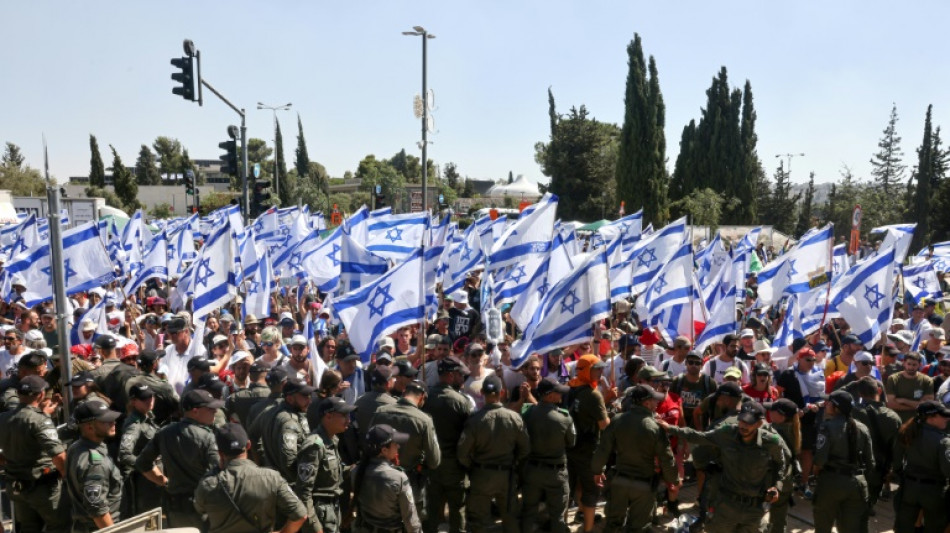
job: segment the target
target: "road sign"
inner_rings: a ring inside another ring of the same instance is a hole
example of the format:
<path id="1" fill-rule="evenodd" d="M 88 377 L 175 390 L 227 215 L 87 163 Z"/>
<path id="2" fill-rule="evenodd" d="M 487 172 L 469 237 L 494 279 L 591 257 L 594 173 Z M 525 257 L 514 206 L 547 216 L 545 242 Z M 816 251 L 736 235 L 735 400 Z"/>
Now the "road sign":
<path id="1" fill-rule="evenodd" d="M 382 188 L 381 190 L 381 185 L 376 185 L 375 188 L 375 194 L 381 194 Z"/>
<path id="2" fill-rule="evenodd" d="M 256 179 L 260 177 L 261 170 L 261 166 L 260 163 L 255 163 L 254 167 L 253 168 L 253 177 Z"/>
<path id="3" fill-rule="evenodd" d="M 411 202 L 410 203 L 410 212 L 419 212 L 423 211 L 422 193 L 418 191 L 413 191 L 410 195 Z"/>

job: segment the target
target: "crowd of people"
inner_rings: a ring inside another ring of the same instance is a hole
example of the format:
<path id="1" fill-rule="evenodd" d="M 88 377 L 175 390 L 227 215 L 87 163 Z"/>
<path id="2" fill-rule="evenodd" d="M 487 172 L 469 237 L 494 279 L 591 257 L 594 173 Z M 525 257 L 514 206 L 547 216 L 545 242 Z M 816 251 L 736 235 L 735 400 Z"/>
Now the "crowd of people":
<path id="1" fill-rule="evenodd" d="M 796 498 L 813 500 L 816 531 L 865 531 L 878 501 L 890 500 L 896 509 L 895 531 L 942 531 L 948 526 L 946 483 L 950 473 L 950 408 L 950 351 L 935 300 L 897 310 L 889 332 L 869 351 L 840 319 L 829 320 L 817 333 L 776 349 L 770 339 L 783 317 L 754 308 L 754 277 L 740 314 L 743 328 L 699 352 L 687 335 L 670 339 L 642 326 L 629 301 L 615 303 L 611 316 L 593 326 L 592 340 L 532 356 L 513 369 L 509 349 L 518 332 L 509 319 L 503 341 L 489 345 L 481 321 L 477 272 L 460 291 L 441 296 L 438 314 L 430 323 L 401 328 L 379 340 L 370 361 L 362 361 L 318 294 L 283 291 L 273 294 L 270 317 L 245 315 L 238 300 L 216 311 L 199 327 L 187 310 L 169 308 L 176 286 L 154 279 L 129 298 L 108 286 L 73 296 L 68 350 L 62 348 L 53 305 L 0 304 L 4 348 L 0 353 L 0 442 L 5 500 L 10 498 L 16 531 L 93 531 L 160 506 L 168 527 L 194 527 L 203 531 L 410 532 L 484 532 L 499 520 L 504 531 L 569 531 L 568 509 L 576 506 L 577 530 L 647 531 L 661 513 L 679 516 L 682 483 L 697 482 L 699 521 L 707 531 L 785 531 L 788 511 Z M 104 299 L 107 319 L 96 323 L 80 317 Z"/>

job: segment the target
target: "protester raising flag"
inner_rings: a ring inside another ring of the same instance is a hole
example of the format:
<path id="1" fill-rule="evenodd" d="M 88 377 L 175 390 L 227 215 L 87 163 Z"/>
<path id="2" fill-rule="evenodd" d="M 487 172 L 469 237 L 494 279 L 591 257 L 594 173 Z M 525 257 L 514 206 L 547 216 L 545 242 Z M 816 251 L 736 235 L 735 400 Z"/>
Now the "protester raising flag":
<path id="1" fill-rule="evenodd" d="M 895 249 L 880 250 L 876 256 L 852 268 L 832 289 L 830 300 L 831 304 L 851 326 L 851 330 L 868 349 L 878 340 L 880 332 L 887 330 L 894 307 L 893 303 L 895 266 Z"/>
<path id="2" fill-rule="evenodd" d="M 201 251 L 194 265 L 192 276 L 192 285 L 194 293 L 193 314 L 196 319 L 203 319 L 210 313 L 233 298 L 237 293 L 236 277 L 232 269 L 234 265 L 234 247 L 232 243 L 230 223 L 226 222 L 213 231 Z"/>

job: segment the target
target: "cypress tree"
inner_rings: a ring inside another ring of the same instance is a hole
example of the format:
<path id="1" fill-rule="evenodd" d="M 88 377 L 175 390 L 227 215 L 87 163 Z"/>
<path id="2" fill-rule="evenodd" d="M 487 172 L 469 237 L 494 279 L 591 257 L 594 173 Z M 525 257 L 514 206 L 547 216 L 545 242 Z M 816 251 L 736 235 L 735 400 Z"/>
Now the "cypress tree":
<path id="1" fill-rule="evenodd" d="M 665 110 L 665 105 L 659 85 L 658 72 L 654 58 L 650 55 L 649 62 L 649 73 L 648 128 L 647 145 L 649 149 L 648 158 L 652 160 L 652 167 L 648 182 L 647 198 L 655 212 L 650 218 L 658 224 L 665 224 L 669 219 L 669 205 L 668 196 L 669 178 L 666 167 Z"/>
<path id="2" fill-rule="evenodd" d="M 297 172 L 298 179 L 306 181 L 309 176 L 309 170 L 310 162 L 302 125 L 302 121 L 298 112 L 298 128 L 297 145 L 295 153 L 295 168 Z"/>
<path id="3" fill-rule="evenodd" d="M 805 195 L 800 205 L 799 212 L 798 222 L 795 229 L 795 235 L 798 236 L 802 235 L 812 227 L 813 208 L 813 204 L 815 189 L 815 173 L 811 172 Z"/>
<path id="4" fill-rule="evenodd" d="M 917 249 L 930 241 L 932 211 L 931 206 L 931 198 L 933 191 L 934 156 L 933 151 L 934 146 L 932 122 L 932 105 L 928 105 L 922 142 L 917 150 L 918 156 L 918 163 L 914 178 L 916 182 L 916 188 L 914 196 L 914 208 L 918 225 L 914 235 L 912 248 Z"/>
<path id="5" fill-rule="evenodd" d="M 294 196 L 295 183 L 292 176 L 287 171 L 287 167 L 284 155 L 282 133 L 279 121 L 277 119 L 275 134 L 275 154 L 274 152 L 275 163 L 279 174 L 279 190 L 277 191 L 280 199 L 280 204 L 285 206 L 292 205 L 296 203 Z"/>
<path id="6" fill-rule="evenodd" d="M 91 155 L 89 181 L 89 185 L 92 187 L 97 187 L 101 188 L 105 186 L 105 168 L 101 156 L 96 137 L 90 133 L 90 147 Z"/>
<path id="7" fill-rule="evenodd" d="M 739 185 L 736 198 L 740 201 L 736 211 L 735 222 L 741 224 L 752 224 L 756 220 L 757 210 L 757 192 L 760 164 L 757 153 L 757 136 L 755 130 L 756 113 L 754 107 L 750 80 L 746 80 L 742 95 L 742 107 L 740 133 L 741 144 L 740 149 L 740 167 L 738 179 Z"/>
<path id="8" fill-rule="evenodd" d="M 131 212 L 139 208 L 140 205 L 137 199 L 138 186 L 132 174 L 124 165 L 114 146 L 110 145 L 113 156 L 112 170 L 113 172 L 113 186 L 116 194 L 128 211 Z"/>
<path id="9" fill-rule="evenodd" d="M 159 185 L 161 181 L 154 154 L 148 146 L 143 144 L 141 147 L 135 166 L 135 177 L 138 184 L 143 185 Z"/>
<path id="10" fill-rule="evenodd" d="M 549 115 L 550 131 L 550 135 L 553 139 L 558 122 L 558 116 L 556 112 L 555 100 L 553 94 L 551 87 L 549 87 L 548 90 Z"/>

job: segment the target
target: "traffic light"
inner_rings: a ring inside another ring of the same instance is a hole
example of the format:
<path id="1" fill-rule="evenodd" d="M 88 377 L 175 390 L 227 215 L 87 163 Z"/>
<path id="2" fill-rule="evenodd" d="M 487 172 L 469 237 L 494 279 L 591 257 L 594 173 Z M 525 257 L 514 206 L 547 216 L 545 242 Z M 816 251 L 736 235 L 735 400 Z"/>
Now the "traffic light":
<path id="1" fill-rule="evenodd" d="M 171 64 L 181 72 L 176 72 L 171 75 L 171 79 L 182 84 L 173 88 L 172 92 L 183 97 L 186 100 L 196 101 L 196 89 L 194 71 L 194 58 L 189 56 L 177 58 L 171 60 Z"/>
<path id="2" fill-rule="evenodd" d="M 271 186 L 270 181 L 262 180 L 258 180 L 254 183 L 252 203 L 252 217 L 255 217 L 267 210 L 266 202 L 271 199 L 271 194 L 267 189 Z"/>
<path id="3" fill-rule="evenodd" d="M 195 195 L 195 176 L 192 170 L 187 170 L 184 175 L 184 179 L 186 191 L 186 195 Z"/>
<path id="4" fill-rule="evenodd" d="M 387 206 L 386 195 L 380 191 L 375 193 L 375 209 L 379 209 L 383 208 Z"/>
<path id="5" fill-rule="evenodd" d="M 219 147 L 225 151 L 226 153 L 220 156 L 222 163 L 220 170 L 221 173 L 228 175 L 237 176 L 238 174 L 238 160 L 237 140 L 231 140 L 219 143 Z"/>

